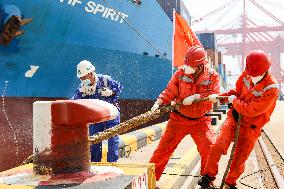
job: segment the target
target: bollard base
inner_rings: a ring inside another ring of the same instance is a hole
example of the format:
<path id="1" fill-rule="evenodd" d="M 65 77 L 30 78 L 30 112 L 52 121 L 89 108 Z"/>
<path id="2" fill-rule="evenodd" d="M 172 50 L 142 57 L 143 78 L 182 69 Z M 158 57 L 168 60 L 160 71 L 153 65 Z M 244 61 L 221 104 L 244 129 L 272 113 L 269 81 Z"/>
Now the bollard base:
<path id="1" fill-rule="evenodd" d="M 71 189 L 74 188 L 78 189 L 82 188 L 87 189 L 92 188 L 109 189 L 136 188 L 139 186 L 143 186 L 143 188 L 155 188 L 155 183 L 154 168 L 153 164 L 128 164 L 106 163 L 93 163 L 89 172 L 86 171 L 74 173 L 51 175 L 33 175 L 33 165 L 31 164 L 26 165 L 14 168 L 0 173 L 0 188 L 9 188 L 19 189 L 28 187 L 33 188 L 35 187 L 39 189 L 47 187 L 51 189 L 60 188 L 65 188 L 67 187 Z"/>

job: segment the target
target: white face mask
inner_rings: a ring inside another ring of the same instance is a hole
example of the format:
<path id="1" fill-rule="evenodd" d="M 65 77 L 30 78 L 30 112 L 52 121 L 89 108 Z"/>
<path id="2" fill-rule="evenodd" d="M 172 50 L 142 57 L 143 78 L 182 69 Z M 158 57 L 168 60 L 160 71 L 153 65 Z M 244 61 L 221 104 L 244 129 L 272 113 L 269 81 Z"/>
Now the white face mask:
<path id="1" fill-rule="evenodd" d="M 87 86 L 89 86 L 91 83 L 90 79 L 84 79 L 86 80 L 82 80 L 82 85 Z"/>
<path id="2" fill-rule="evenodd" d="M 183 68 L 186 74 L 193 74 L 197 71 L 195 69 L 189 66 L 185 65 L 183 65 Z"/>
<path id="3" fill-rule="evenodd" d="M 251 79 L 254 84 L 254 85 L 258 83 L 264 76 L 263 75 L 261 76 L 251 77 Z"/>

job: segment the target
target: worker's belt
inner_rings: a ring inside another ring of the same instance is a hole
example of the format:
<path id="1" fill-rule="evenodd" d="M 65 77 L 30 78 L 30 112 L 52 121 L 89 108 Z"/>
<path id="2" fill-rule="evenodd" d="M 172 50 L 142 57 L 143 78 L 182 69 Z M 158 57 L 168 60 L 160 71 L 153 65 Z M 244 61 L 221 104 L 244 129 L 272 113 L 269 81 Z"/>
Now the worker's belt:
<path id="1" fill-rule="evenodd" d="M 235 121 L 238 122 L 239 117 L 239 113 L 234 109 L 232 103 L 229 103 L 228 106 L 229 109 L 232 109 L 232 115 Z"/>
<path id="2" fill-rule="evenodd" d="M 190 120 L 196 120 L 202 118 L 206 116 L 210 116 L 206 113 L 204 116 L 197 118 L 192 118 L 185 115 L 179 112 L 179 111 L 175 109 L 171 111 L 181 116 Z"/>

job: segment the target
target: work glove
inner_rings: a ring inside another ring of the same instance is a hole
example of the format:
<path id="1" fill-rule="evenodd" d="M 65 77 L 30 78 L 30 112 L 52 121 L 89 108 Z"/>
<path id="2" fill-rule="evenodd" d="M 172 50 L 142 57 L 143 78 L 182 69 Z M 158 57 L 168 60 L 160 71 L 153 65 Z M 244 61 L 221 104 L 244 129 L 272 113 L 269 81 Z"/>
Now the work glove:
<path id="1" fill-rule="evenodd" d="M 209 100 L 210 101 L 214 103 L 215 103 L 219 100 L 216 98 L 220 95 L 217 94 L 212 94 L 208 96 Z"/>
<path id="2" fill-rule="evenodd" d="M 194 102 L 193 101 L 200 98 L 200 94 L 196 94 L 192 95 L 188 97 L 183 100 L 183 105 L 190 105 Z"/>
<path id="3" fill-rule="evenodd" d="M 113 95 L 113 91 L 107 88 L 105 88 L 101 91 L 101 95 L 107 97 Z"/>
<path id="4" fill-rule="evenodd" d="M 163 101 L 164 100 L 162 100 L 159 98 L 158 98 L 151 109 L 152 112 L 156 111 L 159 107 L 161 104 L 162 106 Z"/>
<path id="5" fill-rule="evenodd" d="M 238 122 L 239 117 L 239 113 L 235 110 L 232 103 L 233 101 L 236 97 L 235 95 L 231 95 L 230 97 L 229 95 L 228 102 L 229 102 L 228 107 L 232 109 L 232 115 L 235 121 Z"/>
<path id="6" fill-rule="evenodd" d="M 232 101 L 237 97 L 234 95 L 232 95 L 228 97 L 228 102 L 230 103 L 234 102 Z"/>

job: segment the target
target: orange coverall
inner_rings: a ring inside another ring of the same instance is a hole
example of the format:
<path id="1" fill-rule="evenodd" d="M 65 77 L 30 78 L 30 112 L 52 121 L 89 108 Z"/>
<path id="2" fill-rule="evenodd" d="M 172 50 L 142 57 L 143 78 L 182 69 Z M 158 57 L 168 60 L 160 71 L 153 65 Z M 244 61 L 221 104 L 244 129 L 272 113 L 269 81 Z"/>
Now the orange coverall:
<path id="1" fill-rule="evenodd" d="M 232 102 L 233 107 L 242 117 L 239 136 L 230 171 L 225 181 L 228 185 L 236 185 L 236 181 L 243 172 L 245 168 L 245 162 L 249 156 L 254 147 L 254 145 L 261 133 L 262 128 L 270 119 L 270 117 L 275 107 L 278 96 L 278 89 L 275 81 L 268 72 L 261 81 L 254 86 L 249 76 L 244 72 L 239 78 L 236 84 L 236 89 L 220 95 L 225 96 L 235 95 L 237 98 Z M 211 177 L 215 178 L 218 172 L 218 163 L 223 153 L 225 155 L 231 143 L 234 139 L 237 122 L 234 118 L 232 112 L 231 108 L 228 113 L 228 116 L 215 144 L 216 145 L 211 145 L 210 151 L 204 173 Z"/>
<path id="2" fill-rule="evenodd" d="M 160 141 L 160 142 L 151 159 L 150 158 L 150 163 L 155 163 L 156 175 L 156 179 L 159 180 L 166 165 L 171 155 L 181 141 L 187 134 L 191 134 L 194 141 L 201 156 L 201 172 L 203 172 L 209 150 L 209 146 L 214 142 L 214 132 L 211 126 L 211 118 L 205 115 L 208 111 L 212 109 L 212 102 L 207 101 L 207 102 L 194 103 L 191 105 L 182 105 L 177 109 L 177 113 L 174 112 L 170 113 L 170 118 L 167 125 L 166 130 Z M 191 95 L 196 94 L 200 94 L 202 98 L 206 97 L 211 94 L 219 92 L 219 75 L 213 70 L 204 66 L 203 72 L 195 82 L 194 78 L 190 75 L 185 74 L 183 69 L 180 69 L 174 74 L 165 90 L 158 96 L 163 100 L 163 104 L 167 104 L 171 101 L 178 102 Z"/>

